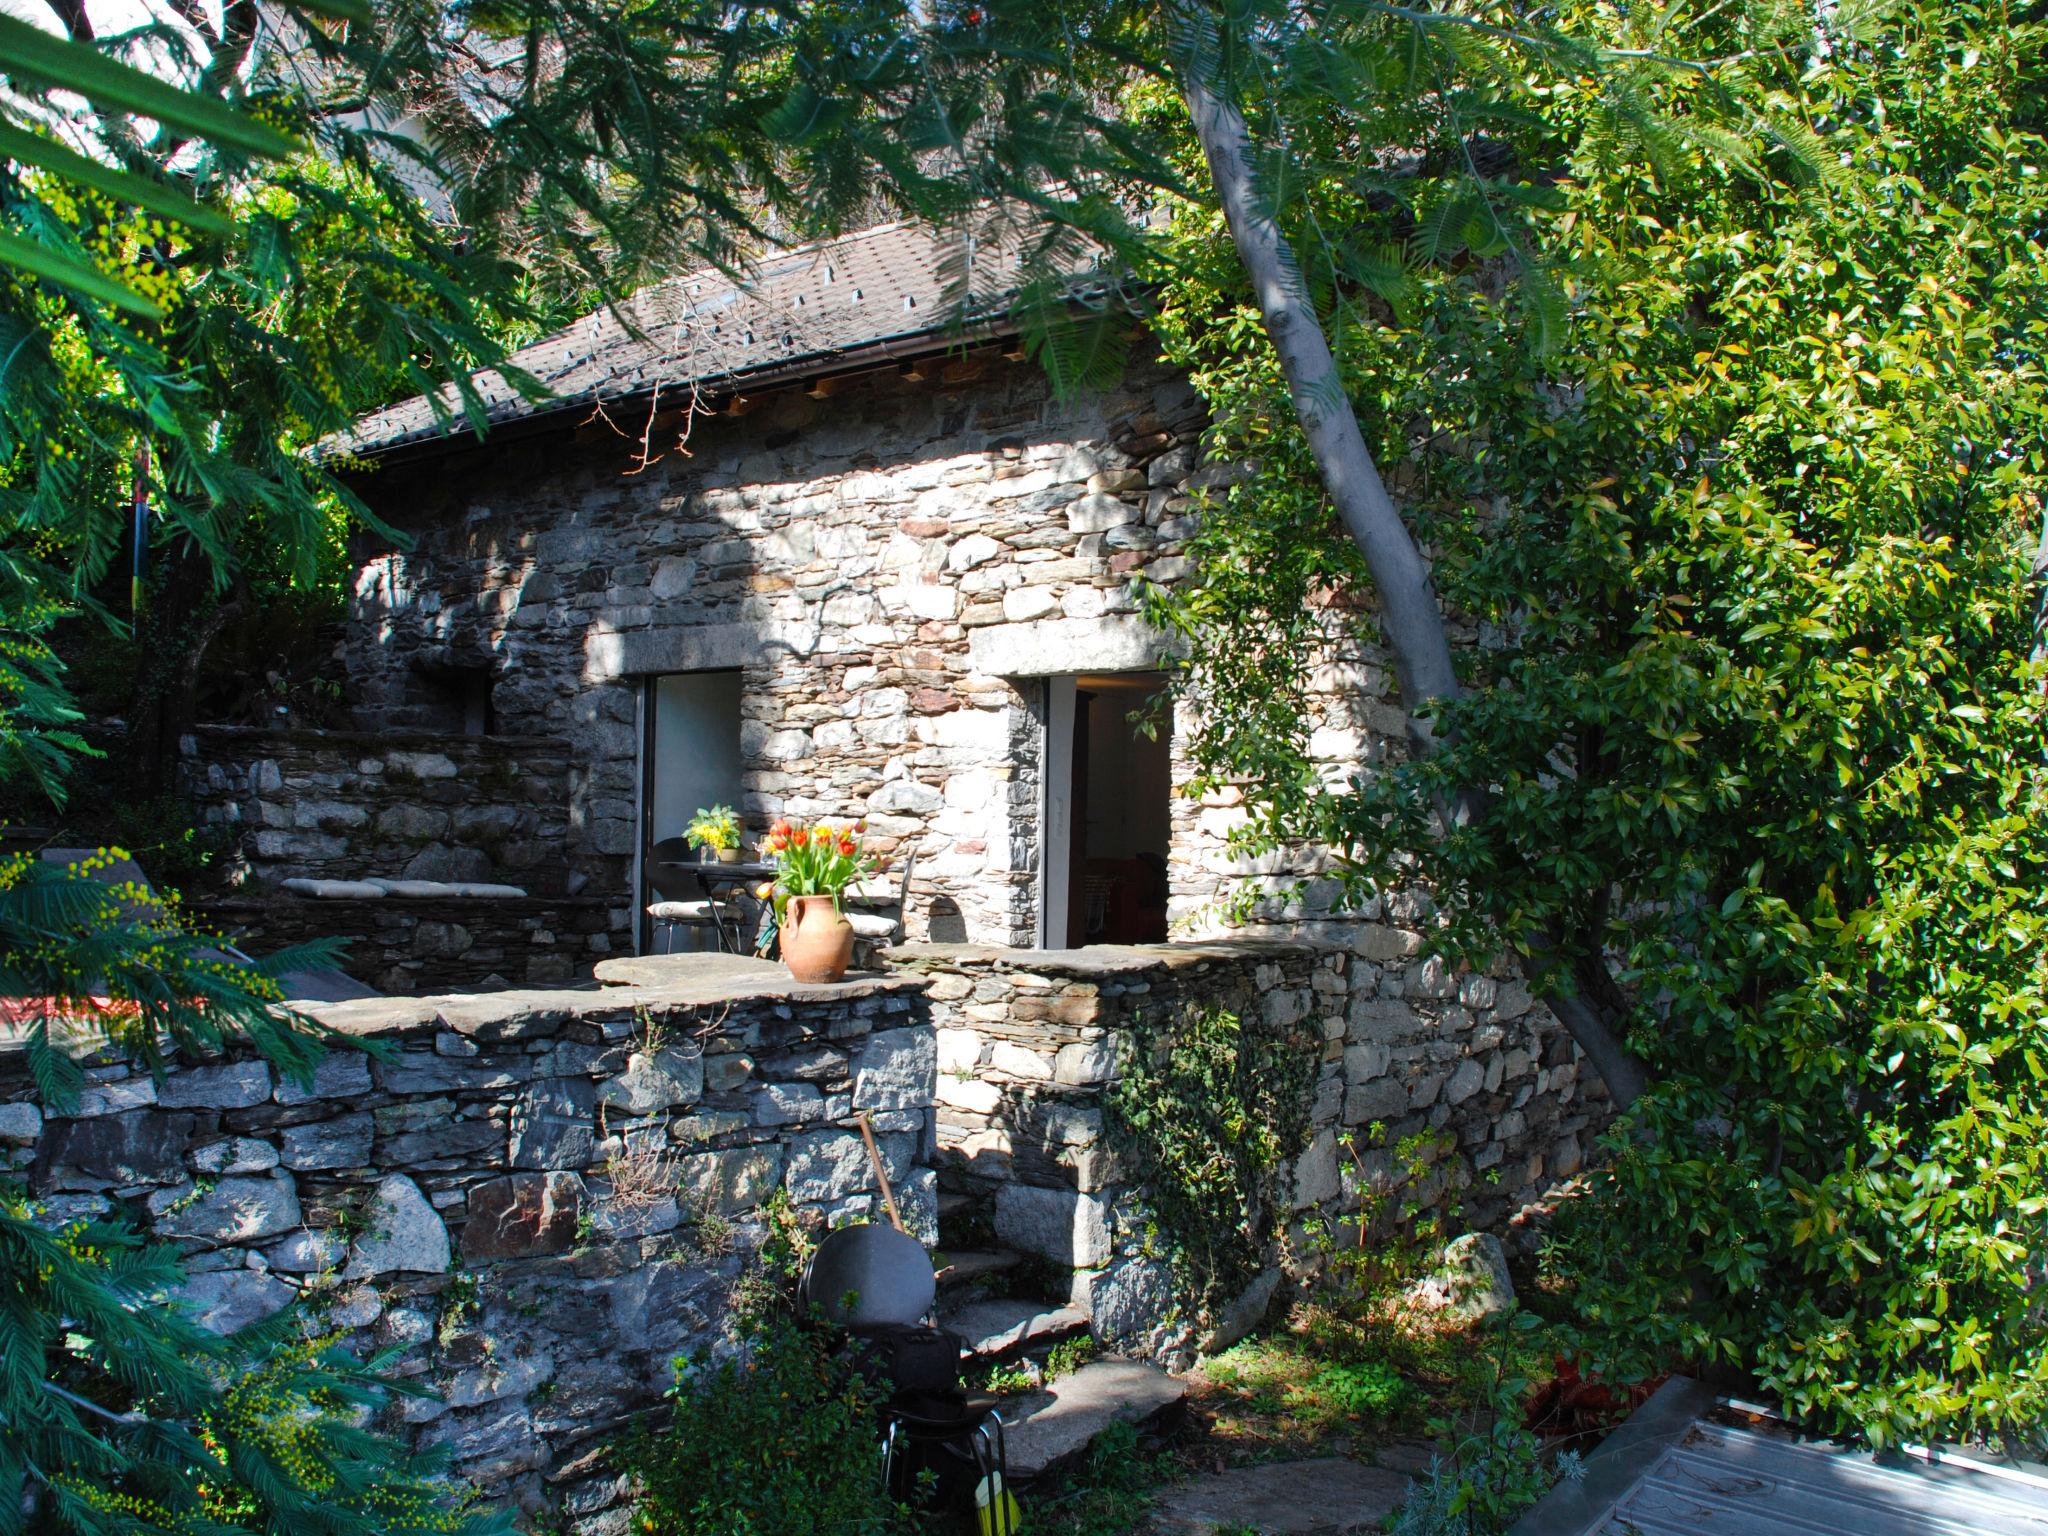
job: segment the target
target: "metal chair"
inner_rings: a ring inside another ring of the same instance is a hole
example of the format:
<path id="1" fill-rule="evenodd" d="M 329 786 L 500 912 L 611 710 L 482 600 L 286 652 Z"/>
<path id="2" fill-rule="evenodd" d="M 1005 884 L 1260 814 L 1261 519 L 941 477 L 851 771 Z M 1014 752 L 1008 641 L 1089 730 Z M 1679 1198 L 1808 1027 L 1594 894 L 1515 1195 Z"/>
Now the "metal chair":
<path id="1" fill-rule="evenodd" d="M 844 900 L 845 906 L 894 906 L 897 915 L 892 918 L 869 912 L 849 911 L 845 914 L 857 940 L 871 946 L 885 947 L 900 941 L 905 933 L 911 880 L 916 858 L 915 852 L 904 855 L 899 878 L 893 889 L 885 883 L 861 882 L 847 890 Z"/>
<path id="2" fill-rule="evenodd" d="M 717 948 L 726 949 L 727 903 L 712 898 L 690 897 L 680 894 L 685 882 L 693 878 L 659 869 L 660 863 L 687 861 L 692 847 L 686 838 L 674 837 L 657 841 L 647 853 L 647 883 L 659 898 L 644 909 L 656 928 L 657 953 L 672 953 L 676 928 L 711 928 Z"/>

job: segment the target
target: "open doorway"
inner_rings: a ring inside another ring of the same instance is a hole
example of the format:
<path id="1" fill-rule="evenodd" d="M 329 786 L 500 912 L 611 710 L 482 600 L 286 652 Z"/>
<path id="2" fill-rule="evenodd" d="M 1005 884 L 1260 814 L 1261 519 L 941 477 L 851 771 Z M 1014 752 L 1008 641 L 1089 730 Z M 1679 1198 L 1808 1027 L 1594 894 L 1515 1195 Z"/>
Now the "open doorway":
<path id="1" fill-rule="evenodd" d="M 732 670 L 663 675 L 649 678 L 646 690 L 639 898 L 640 951 L 651 947 L 646 906 L 660 900 L 692 901 L 703 896 L 693 875 L 663 868 L 664 863 L 691 857 L 682 832 L 699 810 L 721 805 L 738 807 L 741 801 L 741 672 Z M 715 948 L 715 935 L 707 928 L 680 928 L 669 935 L 669 948 Z"/>
<path id="2" fill-rule="evenodd" d="M 1166 938 L 1171 780 L 1170 715 L 1155 708 L 1163 680 L 1156 672 L 1071 675 L 1048 678 L 1041 947 L 1158 942 Z M 1151 723 L 1153 735 L 1140 727 L 1139 720 Z"/>

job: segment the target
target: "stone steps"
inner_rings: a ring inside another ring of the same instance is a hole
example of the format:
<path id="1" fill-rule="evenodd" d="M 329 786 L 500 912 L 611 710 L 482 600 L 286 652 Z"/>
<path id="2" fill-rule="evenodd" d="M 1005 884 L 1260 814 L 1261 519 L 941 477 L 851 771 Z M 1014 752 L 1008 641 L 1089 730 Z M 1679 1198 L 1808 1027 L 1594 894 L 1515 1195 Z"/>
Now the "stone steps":
<path id="1" fill-rule="evenodd" d="M 1047 1388 L 1001 1405 L 1009 1472 L 1019 1482 L 1044 1475 L 1079 1458 L 1102 1431 L 1118 1421 L 1142 1428 L 1176 1419 L 1183 1408 L 1186 1384 L 1147 1362 L 1101 1359 L 1055 1381 Z"/>
<path id="2" fill-rule="evenodd" d="M 938 1323 L 961 1338 L 964 1356 L 986 1361 L 1014 1353 L 1041 1350 L 1086 1330 L 1090 1323 L 1087 1314 L 1073 1307 L 1058 1307 L 1006 1297 L 971 1301 L 953 1309 L 941 1309 Z"/>
<path id="3" fill-rule="evenodd" d="M 989 1276 L 1010 1270 L 1021 1262 L 1021 1255 L 1009 1250 L 984 1250 L 950 1251 L 941 1249 L 946 1264 L 937 1272 L 936 1283 L 942 1289 L 967 1285 Z"/>

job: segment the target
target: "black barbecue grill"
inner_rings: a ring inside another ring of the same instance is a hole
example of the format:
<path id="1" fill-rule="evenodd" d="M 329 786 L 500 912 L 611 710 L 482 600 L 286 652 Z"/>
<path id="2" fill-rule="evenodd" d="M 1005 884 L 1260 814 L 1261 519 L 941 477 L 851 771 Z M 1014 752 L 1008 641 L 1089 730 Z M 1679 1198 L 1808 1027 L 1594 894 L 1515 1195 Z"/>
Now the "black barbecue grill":
<path id="1" fill-rule="evenodd" d="M 992 1395 L 968 1392 L 960 1382 L 960 1339 L 929 1321 L 937 1290 L 930 1256 L 921 1244 L 896 1227 L 863 1223 L 834 1230 L 821 1241 L 805 1268 L 799 1300 L 827 1326 L 844 1333 L 846 1358 L 867 1378 L 887 1383 L 890 1392 L 884 1408 L 883 1477 L 891 1497 L 907 1504 L 928 1499 L 958 1510 L 983 1507 L 979 1528 L 986 1536 L 1013 1536 L 1016 1505 L 1006 1494 L 1007 1480 L 1003 1427 Z"/>

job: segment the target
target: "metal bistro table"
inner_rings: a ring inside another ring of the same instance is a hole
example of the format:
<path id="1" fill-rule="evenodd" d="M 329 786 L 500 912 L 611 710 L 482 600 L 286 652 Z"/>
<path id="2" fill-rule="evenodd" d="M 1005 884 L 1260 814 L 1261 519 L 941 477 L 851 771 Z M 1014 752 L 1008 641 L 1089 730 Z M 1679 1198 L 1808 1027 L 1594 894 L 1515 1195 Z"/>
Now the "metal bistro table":
<path id="1" fill-rule="evenodd" d="M 778 865 L 762 862 L 706 862 L 695 860 L 664 860 L 655 862 L 655 869 L 692 875 L 706 900 L 712 903 L 712 923 L 721 950 L 735 954 L 752 954 L 754 945 L 748 941 L 748 933 L 759 929 L 764 903 L 752 896 L 752 887 L 777 876 Z"/>

